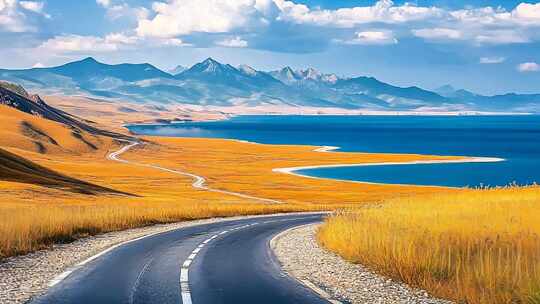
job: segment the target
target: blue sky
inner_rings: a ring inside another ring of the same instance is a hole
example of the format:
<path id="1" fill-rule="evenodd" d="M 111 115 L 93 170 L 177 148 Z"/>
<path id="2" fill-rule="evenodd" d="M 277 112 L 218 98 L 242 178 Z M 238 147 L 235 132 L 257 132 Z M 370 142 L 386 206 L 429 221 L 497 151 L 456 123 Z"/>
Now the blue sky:
<path id="1" fill-rule="evenodd" d="M 510 92 L 540 92 L 540 2 L 520 0 L 411 0 L 175 0 L 84 0 L 80 1 L 48 0 L 36 1 L 0 0 L 0 68 L 26 68 L 34 66 L 52 66 L 89 56 L 108 63 L 133 62 L 148 62 L 166 70 L 179 64 L 188 66 L 209 56 L 234 65 L 245 63 L 262 70 L 276 69 L 287 65 L 297 68 L 313 67 L 325 72 L 333 72 L 343 76 L 368 75 L 398 85 L 416 85 L 430 89 L 446 84 L 487 94 Z"/>

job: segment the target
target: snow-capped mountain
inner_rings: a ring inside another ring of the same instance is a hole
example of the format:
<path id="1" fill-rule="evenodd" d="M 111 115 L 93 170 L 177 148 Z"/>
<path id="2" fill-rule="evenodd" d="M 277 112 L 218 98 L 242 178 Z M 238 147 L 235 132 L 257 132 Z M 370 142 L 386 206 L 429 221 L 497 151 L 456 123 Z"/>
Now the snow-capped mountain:
<path id="1" fill-rule="evenodd" d="M 276 71 L 271 71 L 270 74 L 277 79 L 287 84 L 297 84 L 300 82 L 306 82 L 310 81 L 313 82 L 317 82 L 325 84 L 332 84 L 336 83 L 339 79 L 338 75 L 332 74 L 324 74 L 312 68 L 308 68 L 304 70 L 294 70 L 288 66 L 280 70 Z"/>
<path id="2" fill-rule="evenodd" d="M 18 83 L 30 89 L 44 93 L 83 94 L 104 98 L 149 103 L 177 103 L 224 106 L 258 106 L 263 105 L 286 106 L 332 107 L 348 109 L 388 110 L 397 111 L 404 110 L 439 109 L 444 110 L 519 111 L 540 112 L 540 94 L 510 94 L 495 96 L 481 96 L 468 91 L 445 87 L 435 92 L 416 87 L 401 87 L 390 85 L 372 77 L 341 78 L 334 74 L 324 74 L 312 68 L 294 70 L 289 67 L 270 72 L 261 71 L 246 65 L 234 66 L 209 58 L 188 68 L 177 74 L 166 73 L 149 64 L 123 64 L 111 65 L 102 63 L 92 58 L 86 59 L 51 68 L 36 68 L 24 70 L 0 70 L 0 79 Z"/>

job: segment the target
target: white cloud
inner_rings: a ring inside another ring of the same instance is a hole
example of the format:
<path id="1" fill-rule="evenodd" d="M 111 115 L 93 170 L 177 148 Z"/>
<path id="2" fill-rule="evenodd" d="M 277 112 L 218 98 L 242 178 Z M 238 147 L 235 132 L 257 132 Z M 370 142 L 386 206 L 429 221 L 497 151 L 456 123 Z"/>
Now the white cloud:
<path id="1" fill-rule="evenodd" d="M 474 37 L 474 41 L 480 44 L 507 44 L 522 43 L 526 43 L 531 42 L 531 38 L 527 35 L 518 31 L 514 30 L 492 30 L 485 33 L 480 34 Z"/>
<path id="2" fill-rule="evenodd" d="M 479 59 L 479 63 L 482 64 L 498 64 L 502 63 L 506 61 L 506 58 L 504 57 L 482 57 Z"/>
<path id="3" fill-rule="evenodd" d="M 418 6 L 407 2 L 402 5 L 396 5 L 390 0 L 380 0 L 373 5 L 332 10 L 313 8 L 287 0 L 274 0 L 281 11 L 278 20 L 295 23 L 329 27 L 354 28 L 364 24 L 377 23 L 385 23 L 393 27 L 418 27 L 418 23 L 422 25 L 419 29 L 411 29 L 413 35 L 427 40 L 462 41 L 468 41 L 475 44 L 497 44 L 526 43 L 540 38 L 536 33 L 535 27 L 540 27 L 540 3 L 534 4 L 522 3 L 510 11 L 500 7 L 496 8 L 491 7 L 467 8 L 454 11 L 432 6 Z"/>
<path id="4" fill-rule="evenodd" d="M 145 39 L 134 35 L 130 35 L 123 33 L 112 33 L 103 37 L 75 35 L 63 35 L 57 36 L 42 43 L 38 48 L 58 53 L 84 53 L 111 52 L 121 50 L 146 47 L 147 48 L 166 46 L 189 46 L 189 44 L 185 44 L 181 39 L 175 38 L 169 38 L 165 39 L 157 38 L 153 38 Z"/>
<path id="5" fill-rule="evenodd" d="M 343 42 L 346 44 L 373 45 L 378 45 L 397 44 L 398 40 L 394 36 L 393 32 L 389 31 L 362 31 L 356 33 L 354 39 Z"/>
<path id="6" fill-rule="evenodd" d="M 416 29 L 412 30 L 413 35 L 427 40 L 442 41 L 468 41 L 478 45 L 487 44 L 503 44 L 526 43 L 531 41 L 531 38 L 526 34 L 517 29 L 493 29 L 471 28 L 465 28 L 458 29 L 452 28 L 432 28 Z"/>
<path id="7" fill-rule="evenodd" d="M 248 47 L 248 42 L 242 39 L 238 36 L 235 37 L 230 39 L 226 39 L 222 40 L 216 42 L 216 45 L 221 46 L 235 48 L 243 48 Z"/>
<path id="8" fill-rule="evenodd" d="M 395 6 L 393 1 L 389 0 L 381 0 L 377 2 L 372 6 L 346 8 L 342 8 L 335 10 L 311 9 L 307 6 L 302 4 L 297 4 L 291 1 L 281 0 L 274 0 L 281 11 L 279 19 L 301 24 L 313 24 L 323 26 L 352 27 L 362 24 L 378 22 L 387 23 L 400 23 L 423 20 L 430 18 L 439 17 L 445 12 L 441 9 L 436 7 L 422 7 L 407 3 L 401 6 Z"/>
<path id="9" fill-rule="evenodd" d="M 525 43 L 540 40 L 540 3 L 532 4 L 522 3 L 510 11 L 501 7 L 482 7 L 451 10 L 434 6 L 419 5 L 408 2 L 399 5 L 390 0 L 380 0 L 371 5 L 333 9 L 323 9 L 298 3 L 293 0 L 160 0 L 152 3 L 151 9 L 138 8 L 137 17 L 137 27 L 133 30 L 141 37 L 166 38 L 178 38 L 199 33 L 226 33 L 232 36 L 250 34 L 260 37 L 261 33 L 272 33 L 272 26 L 284 23 L 309 26 L 305 31 L 314 31 L 313 27 L 325 27 L 327 33 L 334 29 L 350 29 L 349 35 L 355 33 L 359 36 L 349 41 L 341 41 L 342 43 L 359 44 L 387 44 L 398 43 L 393 34 L 390 38 L 388 32 L 404 33 L 427 40 L 466 43 L 470 43 L 475 45 Z M 124 0 L 95 0 L 108 9 L 108 15 L 113 16 L 126 12 L 129 8 Z M 370 31 L 365 28 L 380 27 L 383 23 L 386 31 Z M 320 35 L 321 39 L 331 40 L 331 35 Z M 227 44 L 227 41 L 217 41 L 219 45 Z M 245 46 L 241 41 L 237 46 Z M 265 26 L 271 29 L 262 31 Z"/>
<path id="10" fill-rule="evenodd" d="M 147 18 L 149 12 L 147 8 L 141 7 L 132 7 L 125 2 L 121 1 L 109 0 L 96 0 L 97 4 L 106 9 L 107 15 L 110 18 L 114 20 L 119 18 L 126 17 L 136 20 L 144 18 Z"/>
<path id="11" fill-rule="evenodd" d="M 20 2 L 17 0 L 0 0 L 0 31 L 15 32 L 34 32 L 37 30 L 35 26 L 32 25 L 28 17 L 23 10 L 29 11 L 22 6 L 24 5 L 31 8 L 26 1 L 22 1 L 27 4 L 18 3 Z"/>
<path id="12" fill-rule="evenodd" d="M 523 72 L 536 72 L 540 71 L 540 66 L 538 63 L 534 62 L 525 62 L 527 63 L 522 63 L 517 66 L 518 71 Z"/>
<path id="13" fill-rule="evenodd" d="M 463 35 L 461 31 L 455 29 L 445 28 L 426 28 L 422 29 L 418 29 L 412 30 L 413 35 L 422 38 L 430 40 L 458 40 L 463 39 Z"/>
<path id="14" fill-rule="evenodd" d="M 525 3 L 520 3 L 512 12 L 512 17 L 517 20 L 518 20 L 522 23 L 527 23 L 540 24 L 540 3 L 533 4 Z"/>
<path id="15" fill-rule="evenodd" d="M 22 8 L 36 13 L 42 13 L 44 7 L 44 3 L 43 2 L 31 1 L 20 1 L 19 3 Z"/>
<path id="16" fill-rule="evenodd" d="M 43 68 L 45 67 L 42 63 L 38 62 L 31 67 L 33 68 Z"/>
<path id="17" fill-rule="evenodd" d="M 245 32 L 248 28 L 260 25 L 265 25 L 269 23 L 265 15 L 272 12 L 272 2 L 267 0 L 207 0 L 203 1 L 197 0 L 171 0 L 168 2 L 153 2 L 152 9 L 155 14 L 152 18 L 140 18 L 136 30 L 139 36 L 162 37 L 173 37 L 190 34 L 195 32 L 214 33 L 224 33 L 239 29 Z"/>
<path id="18" fill-rule="evenodd" d="M 94 36 L 66 35 L 58 36 L 48 40 L 41 44 L 39 48 L 45 49 L 51 51 L 63 53 L 88 52 L 106 52 L 118 50 L 123 44 L 121 34 L 110 34 L 104 38 Z"/>

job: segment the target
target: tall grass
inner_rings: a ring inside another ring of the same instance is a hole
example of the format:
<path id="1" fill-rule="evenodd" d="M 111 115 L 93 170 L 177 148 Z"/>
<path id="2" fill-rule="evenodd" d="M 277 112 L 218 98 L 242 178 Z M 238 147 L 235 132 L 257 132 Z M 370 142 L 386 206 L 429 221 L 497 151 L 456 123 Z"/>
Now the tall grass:
<path id="1" fill-rule="evenodd" d="M 132 203 L 121 202 L 123 203 L 114 203 L 89 205 L 73 204 L 16 204 L 2 203 L 0 210 L 0 259 L 45 248 L 52 244 L 72 241 L 85 236 L 160 223 L 166 223 L 197 219 L 243 215 L 251 215 L 324 209 L 324 206 L 275 205 L 253 204 L 238 204 L 200 203 L 195 204 L 185 203 L 146 203 L 142 202 Z"/>
<path id="2" fill-rule="evenodd" d="M 456 193 L 422 196 L 394 199 L 381 205 L 361 208 L 352 213 L 344 213 L 328 219 L 318 232 L 318 239 L 322 245 L 353 262 L 361 263 L 381 273 L 401 280 L 414 286 L 423 288 L 438 296 L 455 300 L 461 303 L 540 303 L 540 187 L 530 187 L 522 188 L 513 187 L 504 189 L 466 190 Z"/>

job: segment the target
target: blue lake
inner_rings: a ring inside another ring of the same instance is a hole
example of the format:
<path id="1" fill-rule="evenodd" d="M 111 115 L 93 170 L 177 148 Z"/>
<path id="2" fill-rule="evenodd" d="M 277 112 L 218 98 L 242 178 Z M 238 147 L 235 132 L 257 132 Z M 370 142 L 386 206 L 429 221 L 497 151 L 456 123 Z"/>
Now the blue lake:
<path id="1" fill-rule="evenodd" d="M 505 162 L 487 163 L 434 164 L 327 168 L 300 170 L 301 174 L 319 177 L 383 183 L 452 186 L 500 186 L 515 183 L 523 185 L 540 181 L 540 116 L 325 116 L 240 116 L 229 120 L 213 122 L 186 123 L 170 125 L 136 125 L 128 127 L 131 131 L 138 134 L 168 136 L 192 137 L 229 138 L 272 144 L 301 144 L 335 146 L 341 147 L 341 151 L 433 154 L 440 155 L 455 155 L 505 158 Z"/>

